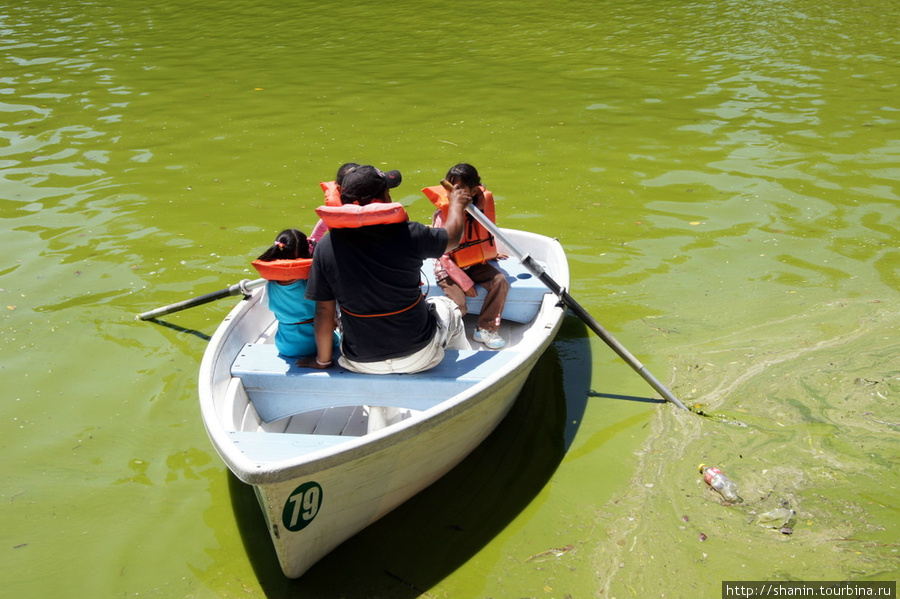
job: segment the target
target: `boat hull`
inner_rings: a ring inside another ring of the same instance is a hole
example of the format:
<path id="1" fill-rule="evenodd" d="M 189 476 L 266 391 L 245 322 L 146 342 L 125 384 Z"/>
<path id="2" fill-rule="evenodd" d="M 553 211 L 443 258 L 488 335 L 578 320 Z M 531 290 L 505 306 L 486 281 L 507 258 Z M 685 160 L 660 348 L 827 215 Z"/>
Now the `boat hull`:
<path id="1" fill-rule="evenodd" d="M 259 290 L 231 311 L 214 335 L 201 365 L 199 386 L 201 410 L 209 437 L 224 462 L 240 480 L 254 487 L 284 574 L 295 579 L 330 551 L 440 478 L 476 448 L 508 413 L 537 360 L 552 341 L 561 324 L 564 310 L 552 294 L 542 295 L 536 317 L 528 323 L 510 325 L 510 347 L 502 368 L 445 400 L 379 430 L 345 438 L 329 437 L 327 443 L 311 448 L 307 445 L 316 435 L 288 435 L 272 432 L 274 424 L 261 421 L 239 378 L 231 375 L 231 366 L 246 343 L 260 343 L 272 326 L 272 317 L 262 302 L 263 290 Z M 517 243 L 530 243 L 530 252 L 546 263 L 552 276 L 563 286 L 569 285 L 567 265 L 560 244 L 541 236 L 517 233 Z M 295 437 L 307 444 L 303 451 L 279 453 L 277 459 L 263 460 L 235 441 L 235 434 L 251 436 L 250 441 L 285 444 Z"/>
<path id="2" fill-rule="evenodd" d="M 530 369 L 529 364 L 520 376 L 513 377 L 500 388 L 492 390 L 455 417 L 419 427 L 404 441 L 371 453 L 362 458 L 347 461 L 310 475 L 255 487 L 283 571 L 287 577 L 299 577 L 312 565 L 344 541 L 385 515 L 440 478 L 476 448 L 495 428 L 512 406 Z"/>

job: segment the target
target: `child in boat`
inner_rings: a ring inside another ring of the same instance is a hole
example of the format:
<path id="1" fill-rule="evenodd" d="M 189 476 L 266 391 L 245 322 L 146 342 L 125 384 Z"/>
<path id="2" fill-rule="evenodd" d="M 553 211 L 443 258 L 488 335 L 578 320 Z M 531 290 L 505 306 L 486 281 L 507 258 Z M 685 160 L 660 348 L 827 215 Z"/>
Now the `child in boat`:
<path id="1" fill-rule="evenodd" d="M 342 165 L 337 172 L 334 181 L 319 183 L 325 195 L 325 204 L 332 206 L 341 206 L 340 191 L 343 180 L 345 175 L 361 165 L 351 162 Z M 328 232 L 328 228 L 325 224 L 323 220 L 319 219 L 308 238 L 310 252 L 314 251 L 315 246 L 322 237 Z"/>
<path id="2" fill-rule="evenodd" d="M 317 350 L 313 326 L 315 307 L 315 302 L 305 299 L 307 280 L 312 261 L 306 235 L 295 229 L 288 229 L 280 232 L 274 243 L 252 263 L 263 278 L 267 279 L 267 299 L 270 310 L 275 314 L 278 323 L 275 339 L 275 344 L 280 354 L 287 357 L 315 356 Z M 335 333 L 335 345 L 339 340 L 337 333 Z"/>
<path id="3" fill-rule="evenodd" d="M 485 288 L 487 293 L 473 338 L 491 349 L 500 349 L 506 345 L 499 333 L 502 314 L 509 288 L 505 275 L 488 261 L 507 257 L 497 253 L 496 243 L 492 235 L 467 212 L 463 238 L 456 249 L 442 256 L 435 264 L 435 279 L 446 295 L 455 301 L 464 316 L 467 312 L 466 297 L 477 297 L 476 283 Z M 473 204 L 487 216 L 492 222 L 496 222 L 493 194 L 483 187 L 478 172 L 472 165 L 460 163 L 450 169 L 444 180 L 452 186 L 458 185 L 466 189 L 473 199 Z M 445 215 L 444 205 L 447 191 L 440 187 L 432 187 L 422 190 L 438 208 L 433 215 L 433 227 L 443 226 Z"/>

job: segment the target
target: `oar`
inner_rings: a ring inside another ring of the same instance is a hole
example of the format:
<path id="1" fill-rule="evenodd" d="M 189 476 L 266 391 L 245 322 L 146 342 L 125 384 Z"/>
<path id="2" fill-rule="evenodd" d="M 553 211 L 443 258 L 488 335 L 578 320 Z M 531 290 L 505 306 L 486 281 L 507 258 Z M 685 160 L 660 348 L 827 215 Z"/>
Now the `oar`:
<path id="1" fill-rule="evenodd" d="M 503 233 L 473 204 L 469 204 L 466 209 L 474 218 L 497 238 L 501 240 L 509 251 L 534 275 L 540 279 L 551 291 L 559 297 L 560 301 L 570 309 L 648 383 L 667 400 L 682 409 L 689 409 L 680 401 L 646 369 L 644 365 L 638 360 L 607 331 L 563 288 L 528 254 L 520 249 Z"/>
<path id="2" fill-rule="evenodd" d="M 201 305 L 223 298 L 242 294 L 246 296 L 254 289 L 263 285 L 268 281 L 261 278 L 252 281 L 245 279 L 236 284 L 224 289 L 155 309 L 138 315 L 135 319 L 142 320 L 150 320 L 168 314 Z"/>

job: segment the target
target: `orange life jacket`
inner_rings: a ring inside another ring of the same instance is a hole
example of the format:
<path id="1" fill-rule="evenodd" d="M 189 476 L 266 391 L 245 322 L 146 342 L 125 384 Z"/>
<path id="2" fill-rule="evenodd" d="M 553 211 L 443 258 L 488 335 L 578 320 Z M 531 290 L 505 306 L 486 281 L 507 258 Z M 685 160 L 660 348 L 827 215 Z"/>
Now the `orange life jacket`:
<path id="1" fill-rule="evenodd" d="M 340 189 L 336 181 L 330 181 L 326 182 L 319 182 L 325 196 L 325 205 L 330 206 L 342 206 Z"/>
<path id="2" fill-rule="evenodd" d="M 408 216 L 402 204 L 394 202 L 390 203 L 374 202 L 364 206 L 356 204 L 346 204 L 339 206 L 319 206 L 315 211 L 330 229 L 337 228 L 357 228 L 371 225 L 400 223 L 408 221 Z"/>
<path id="3" fill-rule="evenodd" d="M 288 281 L 300 279 L 307 280 L 312 262 L 312 258 L 297 258 L 299 259 L 289 260 L 284 259 L 271 261 L 254 260 L 252 264 L 263 278 L 270 281 Z"/>
<path id="4" fill-rule="evenodd" d="M 459 267 L 463 268 L 488 261 L 497 257 L 498 253 L 496 243 L 492 234 L 467 213 L 463 235 L 459 245 L 448 253 Z M 449 193 L 443 186 L 431 186 L 421 190 L 436 207 L 442 211 L 446 222 L 449 209 Z M 493 193 L 481 186 L 484 198 L 484 204 L 482 211 L 492 222 L 496 223 L 496 217 Z"/>
<path id="5" fill-rule="evenodd" d="M 316 208 L 316 212 L 329 228 L 357 228 L 372 225 L 402 223 L 408 221 L 408 216 L 402 204 L 394 202 L 390 203 L 374 202 L 364 206 L 356 204 L 346 204 L 336 207 L 326 205 Z M 352 316 L 362 318 L 391 316 L 411 309 L 421 301 L 423 296 L 419 295 L 413 303 L 409 306 L 393 312 L 373 314 L 357 314 L 349 311 L 341 305 L 341 313 Z"/>

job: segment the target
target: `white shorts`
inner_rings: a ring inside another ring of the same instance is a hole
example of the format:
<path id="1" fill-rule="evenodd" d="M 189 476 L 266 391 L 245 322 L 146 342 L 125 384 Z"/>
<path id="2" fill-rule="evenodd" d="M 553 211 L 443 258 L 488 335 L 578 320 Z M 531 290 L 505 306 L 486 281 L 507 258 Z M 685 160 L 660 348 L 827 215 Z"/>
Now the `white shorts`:
<path id="1" fill-rule="evenodd" d="M 434 311 L 437 322 L 437 329 L 431 342 L 423 348 L 411 355 L 374 362 L 355 362 L 340 355 L 338 362 L 342 367 L 355 372 L 373 374 L 409 373 L 420 372 L 434 367 L 443 359 L 445 348 L 468 348 L 461 312 L 454 301 L 444 296 L 426 298 Z"/>

